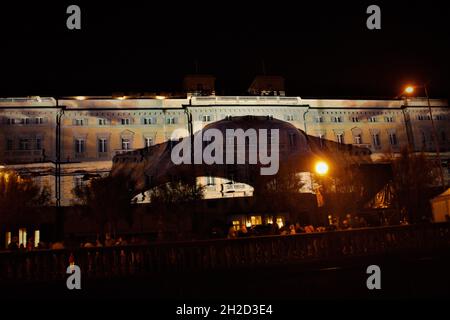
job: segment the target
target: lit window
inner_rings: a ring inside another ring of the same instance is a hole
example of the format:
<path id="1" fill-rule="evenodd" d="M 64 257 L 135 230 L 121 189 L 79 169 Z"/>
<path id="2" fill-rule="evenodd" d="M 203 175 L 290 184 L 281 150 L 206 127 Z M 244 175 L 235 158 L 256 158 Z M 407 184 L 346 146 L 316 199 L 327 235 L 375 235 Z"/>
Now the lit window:
<path id="1" fill-rule="evenodd" d="M 151 125 L 156 124 L 156 118 L 148 117 L 150 118 L 143 118 L 142 122 L 143 122 L 144 125 Z"/>
<path id="2" fill-rule="evenodd" d="M 145 147 L 147 147 L 147 148 L 152 146 L 153 144 L 153 142 L 152 138 L 150 138 L 146 137 L 145 140 Z"/>
<path id="3" fill-rule="evenodd" d="M 98 139 L 98 152 L 103 153 L 107 152 L 107 139 L 103 138 L 99 138 L 101 139 Z"/>
<path id="4" fill-rule="evenodd" d="M 122 150 L 130 150 L 131 148 L 131 143 L 130 139 L 124 139 L 123 137 L 122 142 Z"/>
<path id="5" fill-rule="evenodd" d="M 85 140 L 83 139 L 76 139 L 75 142 L 75 152 L 78 153 L 84 153 L 85 151 Z"/>
<path id="6" fill-rule="evenodd" d="M 332 118 L 332 122 L 338 123 L 342 122 L 342 118 L 339 116 L 333 116 Z"/>
<path id="7" fill-rule="evenodd" d="M 375 147 L 379 147 L 380 145 L 380 138 L 378 133 L 374 133 L 376 134 L 373 134 L 373 143 Z"/>
<path id="8" fill-rule="evenodd" d="M 240 224 L 241 224 L 239 220 L 233 220 L 232 223 L 233 227 L 237 232 L 240 228 Z"/>
<path id="9" fill-rule="evenodd" d="M 75 176 L 74 179 L 74 187 L 77 188 L 82 188 L 85 184 L 83 178 L 83 176 Z"/>
<path id="10" fill-rule="evenodd" d="M 261 225 L 262 223 L 262 217 L 260 216 L 251 216 L 250 219 L 251 225 Z"/>
<path id="11" fill-rule="evenodd" d="M 11 232 L 6 232 L 5 237 L 5 247 L 7 248 L 11 242 L 12 238 Z"/>
<path id="12" fill-rule="evenodd" d="M 336 139 L 339 144 L 344 144 L 344 135 L 342 133 L 338 133 L 337 135 L 336 133 Z"/>
<path id="13" fill-rule="evenodd" d="M 389 136 L 390 144 L 394 146 L 397 145 L 397 138 L 395 133 L 390 133 Z"/>
<path id="14" fill-rule="evenodd" d="M 277 219 L 276 217 L 276 222 L 279 228 L 282 228 L 284 224 L 283 218 L 282 217 L 278 217 Z"/>
<path id="15" fill-rule="evenodd" d="M 167 117 L 166 120 L 166 124 L 175 124 L 176 122 L 176 121 L 175 117 Z"/>
<path id="16" fill-rule="evenodd" d="M 20 248 L 23 244 L 23 247 L 26 247 L 27 237 L 27 235 L 26 228 L 20 228 L 19 231 L 19 246 Z"/>
<path id="17" fill-rule="evenodd" d="M 40 242 L 40 230 L 35 230 L 34 233 L 34 247 L 38 247 L 38 246 Z"/>

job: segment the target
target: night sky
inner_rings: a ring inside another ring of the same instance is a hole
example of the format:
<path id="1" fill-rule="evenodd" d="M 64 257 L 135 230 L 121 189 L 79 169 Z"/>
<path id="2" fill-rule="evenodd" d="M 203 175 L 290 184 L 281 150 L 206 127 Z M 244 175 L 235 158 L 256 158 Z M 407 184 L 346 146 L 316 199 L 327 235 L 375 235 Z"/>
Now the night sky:
<path id="1" fill-rule="evenodd" d="M 407 82 L 428 82 L 431 97 L 448 97 L 449 90 L 450 24 L 445 1 L 376 1 L 353 3 L 346 1 L 313 2 L 299 1 L 264 3 L 260 1 L 243 5 L 243 1 L 206 2 L 186 1 L 181 5 L 176 1 L 164 1 L 162 5 L 152 1 L 139 2 L 129 1 L 96 1 L 96 6 L 90 1 L 33 1 L 31 5 L 19 0 L 14 5 L 2 3 L 0 7 L 1 64 L 0 69 L 1 79 L 0 96 L 49 95 L 110 95 L 114 92 L 145 92 L 180 91 L 184 74 L 196 73 L 195 60 L 198 65 L 198 72 L 216 75 L 217 94 L 236 95 L 245 93 L 254 76 L 263 72 L 263 60 L 267 74 L 285 76 L 287 94 L 305 97 L 395 97 Z M 78 4 L 82 11 L 82 31 L 71 31 L 66 28 L 66 7 L 71 4 Z M 366 7 L 374 3 L 381 7 L 382 30 L 368 30 L 366 26 Z"/>

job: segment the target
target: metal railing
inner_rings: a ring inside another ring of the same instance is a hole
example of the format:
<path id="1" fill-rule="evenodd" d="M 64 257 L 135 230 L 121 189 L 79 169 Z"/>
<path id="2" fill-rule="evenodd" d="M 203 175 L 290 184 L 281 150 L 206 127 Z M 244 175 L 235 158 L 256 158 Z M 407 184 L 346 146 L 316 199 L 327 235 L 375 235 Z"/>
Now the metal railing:
<path id="1" fill-rule="evenodd" d="M 184 242 L 156 243 L 145 245 L 34 251 L 28 252 L 0 252 L 0 281 L 40 281 L 65 279 L 71 253 L 85 278 L 96 278 L 149 274 L 165 271 L 194 271 L 229 269 L 245 267 L 257 267 L 313 261 L 323 261 L 353 257 L 397 253 L 444 251 L 450 249 L 450 223 L 438 223 L 434 224 L 355 229 L 344 231 L 278 236 L 251 237 L 247 238 Z"/>

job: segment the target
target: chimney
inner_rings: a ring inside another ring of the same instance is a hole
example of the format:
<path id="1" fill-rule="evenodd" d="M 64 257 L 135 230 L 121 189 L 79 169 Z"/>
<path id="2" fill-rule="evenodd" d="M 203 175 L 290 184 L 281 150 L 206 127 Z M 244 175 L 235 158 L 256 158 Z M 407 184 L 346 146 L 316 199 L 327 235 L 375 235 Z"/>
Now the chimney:
<path id="1" fill-rule="evenodd" d="M 210 75 L 202 74 L 194 74 L 192 75 L 185 75 L 183 82 L 183 89 L 185 93 L 187 93 L 188 97 L 193 96 L 206 96 L 215 95 L 215 77 Z"/>
<path id="2" fill-rule="evenodd" d="M 280 76 L 258 75 L 254 79 L 247 92 L 251 95 L 272 96 L 285 96 L 285 82 L 284 78 Z"/>

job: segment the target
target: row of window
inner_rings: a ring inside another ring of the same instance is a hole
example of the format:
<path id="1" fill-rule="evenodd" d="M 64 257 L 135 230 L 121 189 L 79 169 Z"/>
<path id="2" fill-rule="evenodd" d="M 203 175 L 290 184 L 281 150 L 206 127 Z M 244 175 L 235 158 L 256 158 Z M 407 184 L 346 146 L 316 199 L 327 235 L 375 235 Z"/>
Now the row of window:
<path id="1" fill-rule="evenodd" d="M 378 133 L 373 133 L 372 136 L 372 140 L 371 142 L 373 146 L 377 148 L 381 147 L 381 143 L 380 134 Z M 389 141 L 391 146 L 396 146 L 398 145 L 398 141 L 396 133 L 390 132 L 392 133 L 388 133 Z M 364 144 L 362 134 L 354 134 L 353 137 L 353 144 L 357 145 L 361 145 Z M 346 142 L 344 137 L 344 133 L 337 133 L 335 136 L 337 143 L 341 144 L 345 144 Z M 325 138 L 325 134 L 319 134 L 318 137 L 322 142 Z"/>
<path id="2" fill-rule="evenodd" d="M 341 116 L 330 116 L 330 121 L 334 123 L 340 123 L 344 122 L 344 118 Z M 361 122 L 361 118 L 357 116 L 353 116 L 349 118 L 349 121 L 356 123 Z M 373 123 L 378 122 L 381 120 L 377 117 L 373 116 L 367 118 L 367 121 Z M 391 116 L 386 116 L 388 117 L 384 117 L 384 122 L 388 122 L 390 123 L 395 122 L 395 118 Z M 315 122 L 320 123 L 321 123 L 325 122 L 325 118 L 322 116 L 318 116 L 315 118 Z"/>
<path id="3" fill-rule="evenodd" d="M 141 124 L 144 125 L 154 125 L 158 123 L 158 121 L 156 117 L 149 117 L 147 118 L 142 118 L 141 120 Z M 78 119 L 74 119 L 72 123 L 75 126 L 84 126 L 88 125 L 88 119 L 85 119 L 82 118 Z M 133 119 L 129 118 L 120 118 L 118 124 L 123 125 L 130 125 L 134 124 L 134 123 Z M 111 121 L 107 119 L 103 118 L 99 118 L 98 120 L 97 118 L 97 125 L 102 126 L 110 125 Z M 166 117 L 165 120 L 165 124 L 174 124 L 178 123 L 177 118 L 175 117 Z"/>
<path id="4" fill-rule="evenodd" d="M 44 123 L 44 117 L 37 117 L 35 118 L 22 118 L 18 119 L 12 118 L 6 118 L 6 125 L 13 125 L 17 124 L 24 125 L 38 125 Z M 157 117 L 146 117 L 141 119 L 141 124 L 146 125 L 153 125 L 158 123 Z M 73 120 L 73 125 L 79 126 L 88 125 L 88 120 L 83 118 Z M 119 118 L 119 124 L 124 125 L 131 125 L 134 121 L 130 118 Z M 165 118 L 164 124 L 177 124 L 177 118 L 169 116 Z M 96 123 L 101 126 L 111 124 L 111 121 L 105 118 L 99 118 Z M 344 118 L 341 116 L 331 116 L 330 121 L 336 123 L 344 122 Z M 201 115 L 200 120 L 204 122 L 208 122 L 212 121 L 212 115 Z M 430 115 L 418 115 L 416 120 L 431 120 Z M 434 116 L 435 120 L 447 120 L 447 116 L 441 114 Z M 371 116 L 367 118 L 368 122 L 379 122 L 380 120 L 375 116 Z M 385 122 L 395 122 L 394 116 L 387 116 L 383 118 Z M 348 121 L 355 122 L 359 122 L 362 120 L 357 116 L 351 116 Z M 319 123 L 325 122 L 324 116 L 316 116 L 315 121 Z M 285 115 L 285 121 L 294 121 L 294 115 Z"/>
<path id="5" fill-rule="evenodd" d="M 6 124 L 10 125 L 17 124 L 29 125 L 34 124 L 43 124 L 45 120 L 41 117 L 39 117 L 34 119 L 30 118 L 13 119 L 11 118 L 6 119 Z M 142 117 L 140 123 L 142 125 L 154 125 L 159 124 L 158 117 Z M 72 120 L 72 125 L 77 126 L 86 126 L 89 122 L 87 118 L 76 118 Z M 130 125 L 135 124 L 134 118 L 121 118 L 117 121 L 119 125 Z M 164 118 L 164 123 L 168 125 L 178 124 L 178 117 L 169 116 Z M 97 118 L 97 125 L 102 126 L 111 125 L 111 120 L 106 118 Z M 213 118 L 211 115 L 203 115 L 199 117 L 199 121 L 207 122 L 211 122 Z M 294 115 L 286 115 L 285 118 L 286 121 L 294 121 Z M 225 119 L 232 116 L 225 116 Z M 270 114 L 268 117 L 273 118 Z"/>
<path id="6" fill-rule="evenodd" d="M 35 125 L 39 125 L 44 123 L 44 118 L 42 117 L 37 117 L 35 118 L 18 118 L 20 119 L 12 118 L 7 118 L 6 120 L 6 124 L 9 125 L 31 125 L 31 124 Z"/>
<path id="7" fill-rule="evenodd" d="M 16 146 L 13 139 L 7 139 L 6 142 L 6 149 L 7 151 L 16 150 L 42 150 L 42 139 L 40 138 L 33 139 L 29 139 L 23 138 L 25 139 L 20 139 L 17 141 L 17 145 Z"/>
<path id="8" fill-rule="evenodd" d="M 421 139 L 422 145 L 425 145 L 427 141 L 427 139 L 430 143 L 434 139 L 432 134 L 430 134 L 430 138 L 428 140 L 424 131 L 421 131 Z M 441 131 L 437 138 L 438 141 L 440 138 L 440 142 L 443 143 L 447 142 L 447 137 L 445 131 Z"/>
<path id="9" fill-rule="evenodd" d="M 105 138 L 98 138 L 97 141 L 97 151 L 100 153 L 104 153 L 108 152 L 109 148 L 109 140 Z M 82 138 L 76 138 L 74 148 L 75 153 L 84 153 L 86 150 L 86 139 Z M 132 143 L 133 143 L 132 139 L 128 138 L 121 138 L 120 143 L 120 150 L 124 150 L 124 151 L 133 149 Z M 149 147 L 153 145 L 153 139 L 145 136 L 144 141 L 144 147 Z"/>
<path id="10" fill-rule="evenodd" d="M 430 115 L 418 115 L 417 118 L 417 120 L 431 120 L 431 119 Z M 435 115 L 434 118 L 434 120 L 440 120 L 438 121 L 445 120 L 447 119 L 445 115 Z"/>

